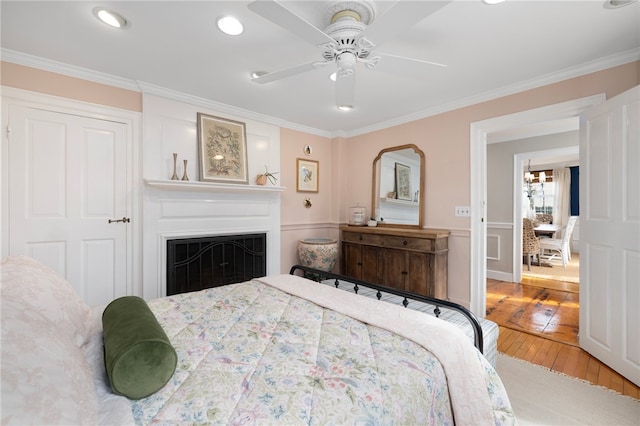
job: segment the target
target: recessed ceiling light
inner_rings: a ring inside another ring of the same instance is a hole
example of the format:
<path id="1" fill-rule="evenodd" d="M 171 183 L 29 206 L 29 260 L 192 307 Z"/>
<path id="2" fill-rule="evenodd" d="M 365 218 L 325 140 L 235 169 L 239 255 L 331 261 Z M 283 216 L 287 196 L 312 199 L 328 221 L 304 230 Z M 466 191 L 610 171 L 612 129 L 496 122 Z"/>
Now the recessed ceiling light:
<path id="1" fill-rule="evenodd" d="M 340 111 L 349 111 L 353 109 L 353 106 L 351 105 L 341 105 L 337 107 Z"/>
<path id="2" fill-rule="evenodd" d="M 485 4 L 492 5 L 498 4 L 503 2 L 506 0 L 482 0 Z"/>
<path id="3" fill-rule="evenodd" d="M 638 0 L 606 0 L 604 4 L 604 7 L 608 9 L 613 9 L 622 7 L 633 3 L 637 1 Z"/>
<path id="4" fill-rule="evenodd" d="M 95 16 L 102 22 L 114 28 L 123 29 L 129 27 L 129 21 L 125 17 L 118 13 L 108 9 L 99 7 L 93 9 L 94 16 Z"/>
<path id="5" fill-rule="evenodd" d="M 231 35 L 240 35 L 243 31 L 243 26 L 241 22 L 237 19 L 230 16 L 225 16 L 227 17 L 220 18 L 217 23 L 219 29 L 226 34 Z"/>
<path id="6" fill-rule="evenodd" d="M 250 72 L 250 76 L 253 80 L 254 79 L 267 74 L 267 72 L 265 71 L 252 71 L 254 72 Z"/>

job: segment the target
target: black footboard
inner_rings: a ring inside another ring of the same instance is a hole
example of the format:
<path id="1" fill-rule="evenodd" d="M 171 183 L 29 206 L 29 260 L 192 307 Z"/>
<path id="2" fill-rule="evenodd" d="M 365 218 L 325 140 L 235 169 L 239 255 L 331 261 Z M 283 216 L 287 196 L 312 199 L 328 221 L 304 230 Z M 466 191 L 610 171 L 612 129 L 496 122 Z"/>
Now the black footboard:
<path id="1" fill-rule="evenodd" d="M 483 334 L 481 326 L 475 315 L 465 307 L 449 301 L 433 298 L 383 286 L 344 276 L 299 265 L 294 265 L 290 270 L 290 275 L 296 275 L 296 272 L 301 272 L 304 277 L 319 282 L 331 279 L 335 280 L 334 284 L 337 289 L 342 282 L 354 284 L 352 290 L 357 294 L 360 286 L 370 288 L 377 291 L 376 296 L 380 301 L 383 293 L 392 294 L 403 298 L 402 304 L 407 308 L 411 300 L 414 300 L 435 306 L 434 311 L 434 316 L 439 317 L 441 313 L 440 308 L 450 309 L 463 315 L 468 320 L 472 327 L 474 335 L 474 344 L 481 353 L 483 352 Z"/>

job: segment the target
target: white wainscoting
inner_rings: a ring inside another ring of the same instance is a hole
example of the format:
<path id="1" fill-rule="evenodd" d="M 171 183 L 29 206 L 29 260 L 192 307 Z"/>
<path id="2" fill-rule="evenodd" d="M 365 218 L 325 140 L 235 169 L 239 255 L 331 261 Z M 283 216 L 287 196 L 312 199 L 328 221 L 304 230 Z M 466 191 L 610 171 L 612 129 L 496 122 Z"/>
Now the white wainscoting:
<path id="1" fill-rule="evenodd" d="M 513 265 L 514 261 L 513 244 L 513 223 L 505 222 L 488 222 L 486 234 L 487 242 L 487 269 L 486 274 L 487 278 L 505 281 L 513 281 Z"/>

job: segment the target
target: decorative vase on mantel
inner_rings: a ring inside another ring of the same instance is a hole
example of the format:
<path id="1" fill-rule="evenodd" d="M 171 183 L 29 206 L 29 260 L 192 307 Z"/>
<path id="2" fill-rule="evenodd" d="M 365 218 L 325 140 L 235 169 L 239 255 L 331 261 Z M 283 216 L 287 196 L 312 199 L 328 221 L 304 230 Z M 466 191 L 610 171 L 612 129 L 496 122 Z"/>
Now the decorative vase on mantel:
<path id="1" fill-rule="evenodd" d="M 267 179 L 271 184 L 276 185 L 277 183 L 277 177 L 276 175 L 280 173 L 278 172 L 270 172 L 265 164 L 265 172 L 257 175 L 256 178 L 256 184 L 259 185 L 263 186 L 267 183 Z"/>
<path id="2" fill-rule="evenodd" d="M 256 176 L 256 184 L 262 186 L 266 184 L 267 180 L 267 176 L 263 174 Z"/>
<path id="3" fill-rule="evenodd" d="M 184 162 L 184 170 L 183 174 L 182 181 L 188 181 L 189 179 L 187 173 L 187 164 L 188 160 L 185 159 Z"/>
<path id="4" fill-rule="evenodd" d="M 173 173 L 171 177 L 171 180 L 179 180 L 178 176 L 177 175 L 177 153 L 173 153 Z"/>

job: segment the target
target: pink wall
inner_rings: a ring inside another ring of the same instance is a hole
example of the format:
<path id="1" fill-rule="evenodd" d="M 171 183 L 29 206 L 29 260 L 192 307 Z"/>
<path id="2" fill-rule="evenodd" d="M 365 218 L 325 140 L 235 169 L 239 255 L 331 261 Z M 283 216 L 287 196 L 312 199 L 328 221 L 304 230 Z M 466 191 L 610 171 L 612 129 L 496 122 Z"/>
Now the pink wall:
<path id="1" fill-rule="evenodd" d="M 338 219 L 332 216 L 333 199 L 331 195 L 333 191 L 332 184 L 332 147 L 330 138 L 312 135 L 282 127 L 280 137 L 281 169 L 281 185 L 287 188 L 282 197 L 282 225 L 295 225 L 303 223 L 310 223 L 327 222 Z M 298 158 L 319 162 L 319 193 L 296 192 L 296 163 Z M 304 208 L 303 203 L 307 197 L 312 201 L 312 208 Z M 305 155 L 303 151 L 306 145 L 312 146 L 312 155 Z"/>
<path id="2" fill-rule="evenodd" d="M 455 206 L 470 204 L 470 123 L 597 94 L 604 93 L 610 98 L 640 83 L 640 61 L 624 65 L 504 97 L 374 132 L 349 138 L 346 152 L 349 171 L 347 189 L 347 202 L 354 202 L 363 198 L 363 194 L 367 194 L 366 203 L 370 206 L 371 163 L 381 148 L 412 142 L 424 151 L 426 163 L 425 192 L 426 206 L 424 214 L 426 227 L 469 229 L 469 219 L 453 216 Z"/>
<path id="3" fill-rule="evenodd" d="M 0 62 L 0 68 L 1 84 L 5 86 L 62 97 L 139 112 L 142 111 L 142 93 L 79 79 L 63 75 L 6 62 Z"/>
<path id="4" fill-rule="evenodd" d="M 281 196 L 281 223 L 282 227 L 281 240 L 281 272 L 286 273 L 292 265 L 298 263 L 297 246 L 300 239 L 312 237 L 323 237 L 338 238 L 335 223 L 338 219 L 336 211 L 339 204 L 334 195 L 340 191 L 335 175 L 336 168 L 334 159 L 335 151 L 333 142 L 328 138 L 308 134 L 290 129 L 282 128 L 280 136 L 280 149 L 281 159 L 280 184 L 287 188 Z M 319 189 L 317 193 L 296 192 L 297 158 L 319 161 Z M 305 155 L 303 150 L 306 145 L 312 146 L 312 155 Z M 306 198 L 311 199 L 312 207 L 306 208 L 303 203 Z"/>

